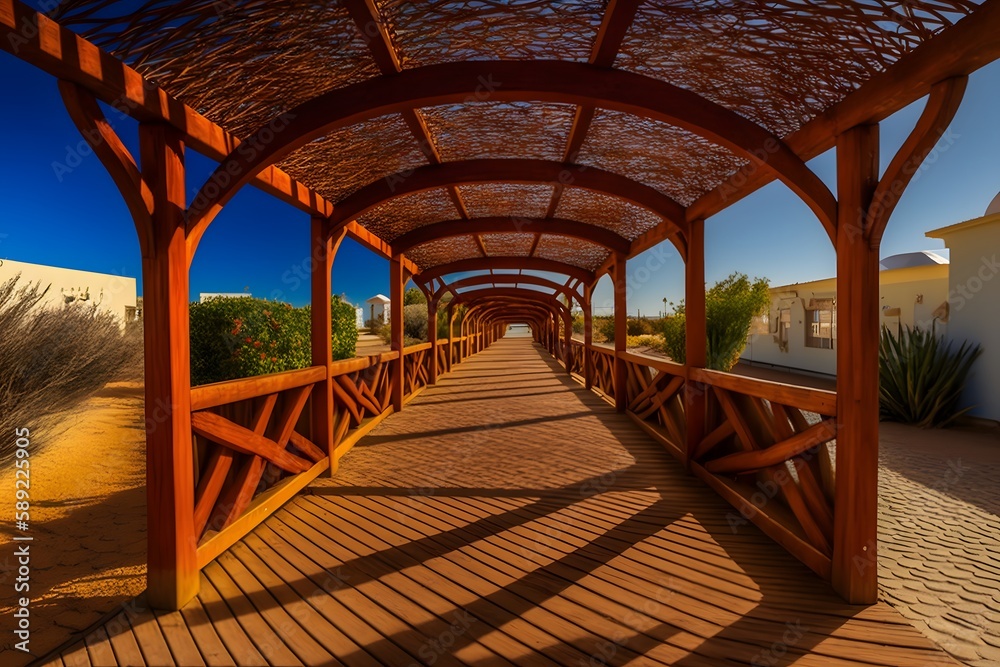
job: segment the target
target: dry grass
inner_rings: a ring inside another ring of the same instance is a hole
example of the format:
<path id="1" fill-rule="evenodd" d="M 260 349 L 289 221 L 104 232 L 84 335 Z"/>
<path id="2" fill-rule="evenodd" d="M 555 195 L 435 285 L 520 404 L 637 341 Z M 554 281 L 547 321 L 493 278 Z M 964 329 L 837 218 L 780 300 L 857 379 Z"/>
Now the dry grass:
<path id="1" fill-rule="evenodd" d="M 16 428 L 27 427 L 33 430 L 54 414 L 73 407 L 111 381 L 141 379 L 143 350 L 141 327 L 130 327 L 123 331 L 117 318 L 109 313 L 81 307 L 44 308 L 39 305 L 47 290 L 37 283 L 18 285 L 19 275 L 0 285 L 0 430 L 5 436 L 0 443 L 0 465 L 9 459 L 15 438 L 9 436 Z"/>

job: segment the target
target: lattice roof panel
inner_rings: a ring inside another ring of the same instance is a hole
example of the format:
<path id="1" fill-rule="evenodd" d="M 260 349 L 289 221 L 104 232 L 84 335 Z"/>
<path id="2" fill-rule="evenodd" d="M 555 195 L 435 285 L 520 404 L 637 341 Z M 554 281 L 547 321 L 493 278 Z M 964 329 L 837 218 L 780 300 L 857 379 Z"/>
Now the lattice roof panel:
<path id="1" fill-rule="evenodd" d="M 522 217 L 527 218 L 544 217 L 552 198 L 553 188 L 548 185 L 525 185 L 505 183 L 491 183 L 489 184 L 463 185 L 458 188 L 462 199 L 471 217 Z"/>
<path id="2" fill-rule="evenodd" d="M 368 183 L 392 174 L 425 165 L 427 161 L 417 141 L 401 116 L 394 114 L 375 119 L 336 131 L 297 150 L 282 161 L 279 166 L 291 175 L 333 202 L 337 201 Z"/>
<path id="3" fill-rule="evenodd" d="M 528 256 L 535 239 L 535 235 L 528 233 L 492 233 L 480 235 L 489 256 Z"/>
<path id="4" fill-rule="evenodd" d="M 528 59 L 555 59 L 584 61 L 588 58 L 605 10 L 606 0 L 477 0 L 473 2 L 461 2 L 454 0 L 426 0 L 416 3 L 405 0 L 377 0 L 376 4 L 392 37 L 395 49 L 404 68 L 461 60 Z"/>
<path id="5" fill-rule="evenodd" d="M 560 104 L 481 102 L 471 102 L 466 104 L 446 105 L 423 108 L 419 112 L 424 119 L 442 159 L 448 161 L 483 158 L 527 158 L 561 160 L 566 146 L 576 109 L 574 105 Z"/>
<path id="6" fill-rule="evenodd" d="M 615 67 L 662 79 L 700 94 L 760 124 L 780 136 L 787 135 L 937 33 L 973 11 L 978 3 L 965 0 L 826 0 L 777 0 L 769 2 L 650 0 L 641 4 L 616 60 Z"/>
<path id="7" fill-rule="evenodd" d="M 423 269 L 464 259 L 476 258 L 482 256 L 478 245 L 472 235 L 467 235 L 439 239 L 413 248 L 405 255 Z"/>
<path id="8" fill-rule="evenodd" d="M 702 195 L 714 188 L 749 161 L 686 130 L 663 123 L 625 113 L 598 109 L 577 157 L 577 162 L 614 172 L 656 188 L 684 206 L 690 205 Z"/>
<path id="9" fill-rule="evenodd" d="M 140 5 L 128 0 L 65 0 L 57 5 L 54 16 L 61 24 L 84 35 L 199 112 L 240 137 L 246 137 L 273 118 L 320 93 L 380 74 L 367 46 L 348 12 L 339 3 L 296 0 L 277 2 L 270 0 L 151 0 Z"/>
<path id="10" fill-rule="evenodd" d="M 654 212 L 621 199 L 579 188 L 568 187 L 563 190 L 556 212 L 556 217 L 576 220 L 612 230 L 624 237 L 631 240 L 659 224 L 663 220 Z"/>
<path id="11" fill-rule="evenodd" d="M 600 267 L 610 254 L 608 250 L 602 246 L 583 240 L 553 235 L 543 235 L 540 240 L 535 252 L 535 257 L 557 261 L 576 266 L 592 271 Z"/>
<path id="12" fill-rule="evenodd" d="M 392 199 L 376 207 L 359 217 L 358 222 L 383 239 L 390 242 L 402 234 L 424 225 L 457 218 L 458 212 L 447 190 L 443 188 L 439 188 Z"/>

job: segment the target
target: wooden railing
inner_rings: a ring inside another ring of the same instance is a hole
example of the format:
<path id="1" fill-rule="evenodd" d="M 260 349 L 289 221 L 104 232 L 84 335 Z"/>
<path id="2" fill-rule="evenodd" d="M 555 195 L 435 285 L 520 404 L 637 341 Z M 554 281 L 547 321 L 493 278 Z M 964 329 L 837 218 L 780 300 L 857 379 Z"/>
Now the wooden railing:
<path id="1" fill-rule="evenodd" d="M 327 368 L 320 366 L 263 376 L 199 386 L 191 388 L 191 420 L 194 439 L 194 527 L 198 567 L 204 567 L 332 465 L 335 470 L 339 460 L 362 437 L 393 412 L 391 395 L 399 363 L 403 364 L 402 382 L 407 403 L 430 382 L 432 362 L 437 361 L 440 375 L 461 361 L 460 349 L 463 339 L 439 341 L 435 357 L 428 342 L 404 348 L 402 356 L 396 351 L 334 362 Z M 332 443 L 326 435 L 313 433 L 314 407 L 328 386 L 330 393 Z"/>
<path id="2" fill-rule="evenodd" d="M 824 578 L 830 580 L 834 536 L 833 519 L 834 477 L 831 448 L 836 436 L 837 393 L 790 385 L 687 366 L 638 354 L 619 352 L 616 359 L 626 367 L 626 414 L 736 508 L 727 519 L 734 530 L 751 521 Z M 593 388 L 613 403 L 615 351 L 595 346 L 590 349 Z M 689 433 L 686 405 L 690 401 L 702 401 L 705 423 Z M 584 346 L 574 341 L 573 348 Z"/>

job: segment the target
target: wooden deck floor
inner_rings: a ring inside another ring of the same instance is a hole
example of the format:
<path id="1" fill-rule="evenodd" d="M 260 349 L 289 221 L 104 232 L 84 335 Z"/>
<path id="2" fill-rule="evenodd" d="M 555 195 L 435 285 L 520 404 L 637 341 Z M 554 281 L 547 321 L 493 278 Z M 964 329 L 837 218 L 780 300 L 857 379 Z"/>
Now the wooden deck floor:
<path id="1" fill-rule="evenodd" d="M 750 525 L 731 526 L 731 508 L 683 470 L 628 419 L 568 378 L 527 339 L 505 339 L 471 359 L 361 441 L 343 461 L 337 478 L 316 483 L 203 571 L 201 595 L 179 613 L 145 611 L 141 599 L 54 660 L 51 664 L 252 665 L 342 664 L 351 665 L 749 665 L 890 665 L 894 667 L 956 664 L 883 603 L 864 609 L 842 604 L 821 581 Z"/>

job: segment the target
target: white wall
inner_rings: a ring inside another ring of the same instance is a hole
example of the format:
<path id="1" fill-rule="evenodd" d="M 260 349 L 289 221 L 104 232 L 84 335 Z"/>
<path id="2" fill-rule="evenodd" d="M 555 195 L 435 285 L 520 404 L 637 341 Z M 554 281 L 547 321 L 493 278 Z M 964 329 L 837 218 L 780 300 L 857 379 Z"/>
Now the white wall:
<path id="1" fill-rule="evenodd" d="M 963 224 L 928 234 L 943 239 L 951 252 L 951 274 L 949 280 L 950 318 L 947 335 L 956 347 L 966 340 L 981 344 L 983 352 L 973 367 L 963 399 L 963 405 L 976 405 L 970 414 L 1000 421 L 1000 392 L 997 387 L 1000 374 L 1000 285 L 1000 214 L 994 214 Z"/>
<path id="2" fill-rule="evenodd" d="M 811 299 L 832 298 L 836 292 L 836 279 L 822 280 L 772 288 L 772 302 L 769 317 L 770 332 L 751 335 L 747 347 L 741 356 L 743 360 L 832 375 L 836 375 L 836 339 L 833 350 L 806 347 L 806 308 Z M 880 286 L 881 322 L 895 331 L 898 324 L 928 328 L 932 326 L 934 311 L 948 299 L 948 264 L 942 264 L 880 271 Z M 787 350 L 780 349 L 774 333 L 779 306 L 790 307 L 791 321 Z M 945 333 L 947 326 L 937 321 L 935 325 L 937 333 Z M 899 309 L 899 316 L 884 314 L 895 310 Z"/>
<path id="3" fill-rule="evenodd" d="M 5 282 L 20 273 L 19 287 L 32 283 L 40 283 L 42 289 L 49 287 L 41 305 L 48 307 L 63 307 L 68 304 L 94 307 L 112 313 L 124 322 L 126 318 L 127 309 L 134 309 L 136 305 L 136 278 L 34 264 L 3 259 L 0 263 L 0 282 Z"/>

